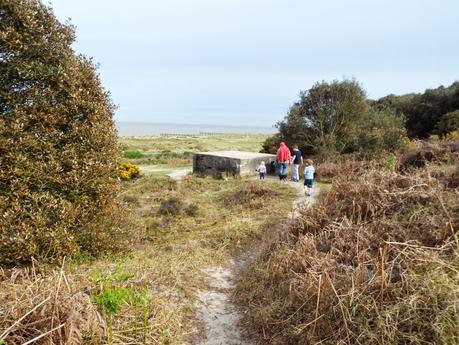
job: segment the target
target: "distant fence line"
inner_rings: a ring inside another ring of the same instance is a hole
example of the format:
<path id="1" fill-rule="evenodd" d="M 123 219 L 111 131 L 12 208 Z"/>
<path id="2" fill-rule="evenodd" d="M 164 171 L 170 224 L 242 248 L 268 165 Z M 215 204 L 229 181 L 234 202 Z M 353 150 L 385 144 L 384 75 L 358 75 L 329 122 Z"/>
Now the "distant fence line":
<path id="1" fill-rule="evenodd" d="M 230 133 L 212 132 L 199 132 L 199 134 L 195 134 L 171 133 L 161 133 L 160 136 L 163 137 L 189 137 L 208 136 L 215 136 L 234 135 L 250 135 L 247 133 Z"/>

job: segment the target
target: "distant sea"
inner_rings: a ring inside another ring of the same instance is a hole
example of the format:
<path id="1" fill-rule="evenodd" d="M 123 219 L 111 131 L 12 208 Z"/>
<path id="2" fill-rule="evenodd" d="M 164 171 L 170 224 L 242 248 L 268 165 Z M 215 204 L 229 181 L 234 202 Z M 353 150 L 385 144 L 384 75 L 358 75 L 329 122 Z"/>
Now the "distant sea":
<path id="1" fill-rule="evenodd" d="M 116 122 L 119 136 L 157 136 L 163 134 L 197 135 L 204 133 L 229 134 L 272 134 L 276 132 L 276 128 L 272 127 L 243 126 L 223 125 L 185 124 L 154 123 Z"/>

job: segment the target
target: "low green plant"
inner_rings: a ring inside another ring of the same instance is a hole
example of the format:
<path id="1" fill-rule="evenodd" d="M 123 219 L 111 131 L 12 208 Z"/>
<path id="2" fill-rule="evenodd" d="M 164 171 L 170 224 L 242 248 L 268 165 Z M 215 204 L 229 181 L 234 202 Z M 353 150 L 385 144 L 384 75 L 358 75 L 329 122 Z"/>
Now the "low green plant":
<path id="1" fill-rule="evenodd" d="M 112 287 L 104 290 L 103 292 L 90 298 L 95 303 L 105 311 L 110 314 L 114 314 L 118 313 L 121 305 L 125 303 L 129 303 L 141 301 L 138 294 L 136 294 L 132 288 L 120 287 Z"/>
<path id="2" fill-rule="evenodd" d="M 123 155 L 124 157 L 130 159 L 134 159 L 141 158 L 145 157 L 145 154 L 137 150 L 133 151 L 129 150 L 125 151 L 124 150 Z"/>
<path id="3" fill-rule="evenodd" d="M 392 153 L 390 153 L 387 157 L 385 161 L 385 168 L 389 171 L 394 171 L 396 164 L 397 160 L 396 156 Z"/>
<path id="4" fill-rule="evenodd" d="M 139 294 L 136 294 L 132 288 L 120 287 L 112 287 L 104 290 L 103 292 L 90 298 L 95 303 L 108 314 L 108 343 L 111 344 L 113 343 L 113 319 L 114 315 L 118 313 L 120 306 L 124 304 L 137 303 L 142 300 Z"/>

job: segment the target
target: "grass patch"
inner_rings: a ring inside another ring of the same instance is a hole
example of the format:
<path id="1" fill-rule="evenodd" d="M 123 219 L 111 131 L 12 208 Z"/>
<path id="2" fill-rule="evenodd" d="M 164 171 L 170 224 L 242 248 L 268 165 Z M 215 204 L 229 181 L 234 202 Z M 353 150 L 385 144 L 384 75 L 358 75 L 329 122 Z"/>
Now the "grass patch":
<path id="1" fill-rule="evenodd" d="M 262 148 L 262 144 L 269 135 L 260 134 L 246 135 L 239 135 L 200 136 L 178 137 L 158 137 L 153 136 L 149 137 L 119 137 L 119 142 L 124 150 L 137 150 L 143 152 L 187 152 L 229 150 L 235 150 L 259 152 Z"/>
<path id="2" fill-rule="evenodd" d="M 192 156 L 194 152 L 205 151 L 215 151 L 230 150 L 259 152 L 262 148 L 262 144 L 269 135 L 257 135 L 230 135 L 208 136 L 170 137 L 119 137 L 119 143 L 122 149 L 124 157 L 134 164 L 141 165 L 159 165 L 173 168 L 190 166 L 192 162 Z"/>
<path id="3" fill-rule="evenodd" d="M 123 152 L 123 156 L 126 158 L 131 159 L 141 158 L 145 157 L 145 154 L 137 150 L 133 151 L 129 150 L 127 150 Z"/>

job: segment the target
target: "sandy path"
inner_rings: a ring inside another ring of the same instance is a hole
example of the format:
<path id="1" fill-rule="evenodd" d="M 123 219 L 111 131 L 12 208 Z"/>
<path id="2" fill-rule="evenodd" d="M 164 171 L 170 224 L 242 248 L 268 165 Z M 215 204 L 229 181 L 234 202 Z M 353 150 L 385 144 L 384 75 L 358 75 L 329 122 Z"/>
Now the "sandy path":
<path id="1" fill-rule="evenodd" d="M 240 326 L 240 322 L 242 317 L 237 307 L 232 303 L 231 298 L 238 280 L 238 273 L 250 261 L 254 260 L 260 254 L 260 250 L 254 249 L 253 252 L 230 261 L 225 267 L 221 266 L 210 267 L 204 270 L 210 281 L 209 285 L 207 290 L 198 291 L 199 304 L 197 304 L 198 312 L 198 316 L 204 324 L 205 330 L 205 338 L 197 343 L 200 345 L 251 345 L 253 343 L 245 337 Z M 293 218 L 297 217 L 299 213 L 298 209 L 303 206 L 308 207 L 314 203 L 319 192 L 318 188 L 314 188 L 312 196 L 305 197 L 302 183 L 287 182 L 298 191 L 298 198 L 294 201 L 289 218 Z"/>
<path id="2" fill-rule="evenodd" d="M 168 176 L 177 181 L 182 179 L 183 177 L 192 172 L 192 168 L 191 167 L 175 169 L 166 167 L 163 167 L 155 165 L 140 165 L 141 172 L 147 174 L 158 173 L 162 173 Z"/>

